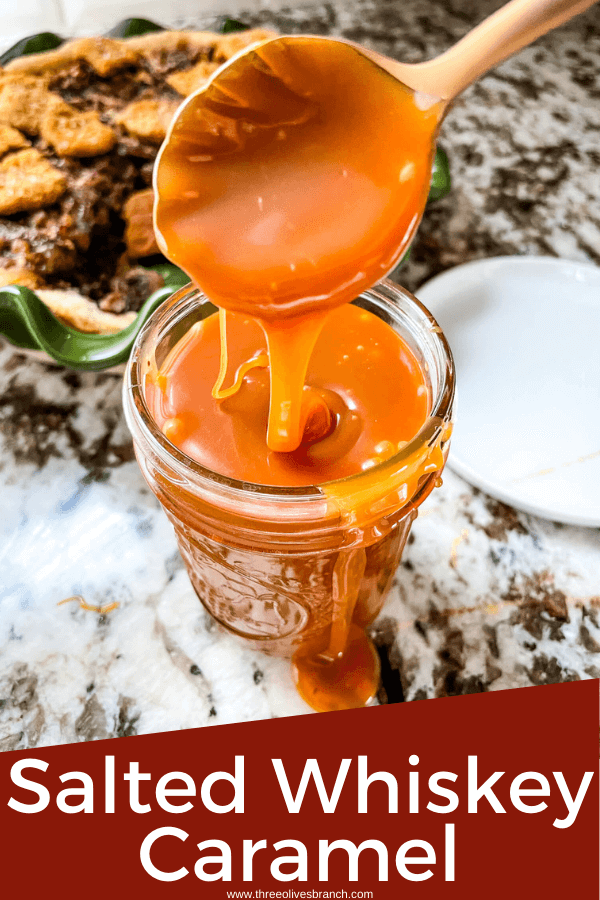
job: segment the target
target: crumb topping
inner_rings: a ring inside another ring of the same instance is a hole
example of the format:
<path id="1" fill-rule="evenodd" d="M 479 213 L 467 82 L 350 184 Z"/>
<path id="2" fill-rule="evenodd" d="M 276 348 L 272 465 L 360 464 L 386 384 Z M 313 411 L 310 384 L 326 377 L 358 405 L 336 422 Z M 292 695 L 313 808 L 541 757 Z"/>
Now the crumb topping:
<path id="1" fill-rule="evenodd" d="M 124 322 L 164 280 L 148 267 L 159 253 L 152 224 L 152 171 L 158 148 L 180 101 L 202 85 L 218 66 L 242 47 L 273 35 L 259 29 L 225 36 L 204 32 L 156 32 L 130 39 L 84 38 L 67 42 L 55 50 L 11 60 L 0 74 L 0 286 L 16 283 L 44 291 L 44 299 L 57 292 L 56 314 L 83 330 L 115 330 L 115 320 Z M 74 306 L 71 320 L 66 312 L 70 303 Z"/>
<path id="2" fill-rule="evenodd" d="M 37 209 L 54 203 L 65 192 L 67 185 L 64 175 L 55 168 L 36 149 L 30 148 L 9 155 L 0 161 L 0 213 L 8 214 Z"/>

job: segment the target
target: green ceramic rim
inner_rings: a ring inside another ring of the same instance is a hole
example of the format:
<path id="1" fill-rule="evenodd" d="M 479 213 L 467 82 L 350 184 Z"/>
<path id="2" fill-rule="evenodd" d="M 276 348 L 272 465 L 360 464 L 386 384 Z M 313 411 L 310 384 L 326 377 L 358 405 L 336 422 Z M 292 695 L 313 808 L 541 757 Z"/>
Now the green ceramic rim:
<path id="1" fill-rule="evenodd" d="M 136 336 L 152 313 L 173 293 L 189 281 L 185 273 L 166 261 L 154 267 L 165 279 L 165 286 L 156 291 L 145 301 L 132 324 L 116 334 L 87 334 L 68 327 L 56 318 L 34 291 L 18 285 L 11 285 L 0 289 L 0 334 L 17 348 L 43 351 L 58 364 L 73 369 L 99 371 L 124 363 L 128 358 Z M 65 40 L 49 31 L 22 39 L 0 57 L 0 67 L 20 56 L 48 51 L 61 45 Z M 446 153 L 438 145 L 435 157 L 428 203 L 441 199 L 449 193 L 451 186 L 450 170 Z M 108 33 L 110 37 L 123 38 L 164 30 L 163 26 L 146 19 L 130 18 L 121 22 Z M 224 17 L 217 20 L 216 27 L 222 34 L 245 30 L 250 27 L 237 20 Z"/>

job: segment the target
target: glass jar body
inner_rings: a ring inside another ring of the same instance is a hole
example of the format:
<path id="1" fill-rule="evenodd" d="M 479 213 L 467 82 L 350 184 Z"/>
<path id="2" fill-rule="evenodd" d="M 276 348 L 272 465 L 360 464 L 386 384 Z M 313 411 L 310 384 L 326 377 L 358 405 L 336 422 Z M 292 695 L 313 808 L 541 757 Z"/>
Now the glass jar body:
<path id="1" fill-rule="evenodd" d="M 208 612 L 224 628 L 257 649 L 280 656 L 291 656 L 307 647 L 325 647 L 355 624 L 363 630 L 378 616 L 391 585 L 418 507 L 438 482 L 448 451 L 454 385 L 451 355 L 434 319 L 410 294 L 387 282 L 363 294 L 356 302 L 385 319 L 408 339 L 428 374 L 431 403 L 431 417 L 406 450 L 404 462 L 429 460 L 435 450 L 436 465 L 414 469 L 418 475 L 370 509 L 359 520 L 348 514 L 354 495 L 359 498 L 366 478 L 379 477 L 375 469 L 345 479 L 343 509 L 332 501 L 326 485 L 303 488 L 278 488 L 239 483 L 202 468 L 167 441 L 155 424 L 145 402 L 146 380 L 192 323 L 215 310 L 200 292 L 183 289 L 162 307 L 139 335 L 125 376 L 124 403 L 138 461 L 146 480 L 174 526 L 179 548 L 195 591 Z M 381 480 L 389 479 L 393 459 L 381 467 Z"/>

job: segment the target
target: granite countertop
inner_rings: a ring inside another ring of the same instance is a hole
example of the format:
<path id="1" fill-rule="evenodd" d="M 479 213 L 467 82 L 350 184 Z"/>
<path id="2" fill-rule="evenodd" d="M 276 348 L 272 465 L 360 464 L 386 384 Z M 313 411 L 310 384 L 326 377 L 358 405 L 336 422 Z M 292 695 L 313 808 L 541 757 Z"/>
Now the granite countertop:
<path id="1" fill-rule="evenodd" d="M 308 710 L 294 692 L 287 663 L 245 650 L 211 623 L 190 587 L 169 525 L 139 473 L 121 411 L 120 380 L 114 376 L 72 373 L 28 360 L 6 344 L 0 350 L 0 646 L 0 749 L 5 750 L 302 713 Z M 600 531 L 561 526 L 520 514 L 474 490 L 448 470 L 443 486 L 430 497 L 415 525 L 386 608 L 374 628 L 385 674 L 380 702 L 421 699 L 600 676 Z M 401 281 L 413 291 L 430 275 L 472 258 L 519 253 L 544 254 L 600 263 L 600 8 L 595 8 L 511 59 L 464 93 L 449 115 L 440 137 L 451 159 L 454 187 L 451 196 L 428 210 Z M 264 10 L 241 18 L 287 31 L 340 34 L 411 62 L 442 51 L 497 5 L 477 0 L 411 0 L 342 0 L 282 13 Z M 81 593 L 90 605 L 119 605 L 102 615 L 59 600 Z"/>

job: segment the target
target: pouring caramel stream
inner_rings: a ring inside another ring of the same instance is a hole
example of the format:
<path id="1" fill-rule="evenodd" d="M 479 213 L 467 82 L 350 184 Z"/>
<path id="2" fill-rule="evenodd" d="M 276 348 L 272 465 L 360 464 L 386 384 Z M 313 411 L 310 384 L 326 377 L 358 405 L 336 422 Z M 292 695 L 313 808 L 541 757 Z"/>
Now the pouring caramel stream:
<path id="1" fill-rule="evenodd" d="M 270 357 L 271 403 L 267 440 L 270 450 L 287 453 L 298 448 L 302 438 L 302 390 L 308 361 L 328 311 L 349 301 L 383 277 L 402 256 L 420 220 L 429 185 L 435 131 L 440 121 L 437 107 L 420 110 L 412 92 L 350 45 L 307 37 L 286 37 L 265 42 L 226 65 L 214 80 L 187 101 L 177 115 L 156 166 L 156 230 L 161 248 L 172 261 L 183 268 L 219 307 L 253 316 L 264 329 Z"/>

